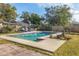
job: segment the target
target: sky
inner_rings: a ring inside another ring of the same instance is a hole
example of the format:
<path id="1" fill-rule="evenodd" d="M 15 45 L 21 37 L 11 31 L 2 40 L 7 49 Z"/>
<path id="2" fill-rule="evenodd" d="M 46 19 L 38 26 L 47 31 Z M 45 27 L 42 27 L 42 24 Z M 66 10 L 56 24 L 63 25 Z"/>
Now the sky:
<path id="1" fill-rule="evenodd" d="M 15 11 L 19 14 L 22 14 L 23 11 L 28 11 L 30 13 L 36 13 L 42 16 L 45 14 L 45 9 L 43 8 L 47 7 L 59 5 L 64 5 L 64 4 L 69 6 L 71 8 L 70 11 L 73 15 L 72 19 L 78 22 L 79 22 L 79 4 L 77 3 L 71 3 L 73 4 L 69 3 L 71 4 L 67 3 L 14 3 L 10 5 L 15 6 L 17 10 Z M 17 21 L 20 21 L 19 17 L 18 16 Z"/>

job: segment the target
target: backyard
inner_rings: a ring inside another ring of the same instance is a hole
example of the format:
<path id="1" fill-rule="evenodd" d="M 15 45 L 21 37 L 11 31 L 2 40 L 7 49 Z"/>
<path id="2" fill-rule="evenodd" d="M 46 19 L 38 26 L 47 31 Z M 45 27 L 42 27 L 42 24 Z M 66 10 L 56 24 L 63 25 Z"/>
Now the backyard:
<path id="1" fill-rule="evenodd" d="M 75 56 L 79 55 L 79 29 L 78 31 L 79 27 L 79 22 L 77 18 L 77 20 L 75 19 L 76 17 L 74 19 L 74 15 L 79 14 L 79 13 L 75 12 L 76 11 L 72 12 L 71 13 L 72 8 L 69 6 L 64 4 L 56 5 L 56 6 L 53 4 L 49 6 L 51 7 L 47 6 L 43 8 L 39 8 L 38 4 L 33 3 L 35 4 L 29 3 L 30 4 L 24 3 L 25 4 L 17 3 L 13 4 L 5 3 L 7 4 L 3 3 L 0 3 L 0 55 L 23 55 L 28 56 L 26 55 L 33 56 L 43 56 L 47 55 L 56 56 L 68 56 L 77 55 Z M 34 8 L 31 7 L 34 6 Z M 29 8 L 29 12 L 28 10 Z M 40 14 L 41 13 L 43 14 Z"/>
<path id="2" fill-rule="evenodd" d="M 47 55 L 60 56 L 78 56 L 79 54 L 79 34 L 78 33 L 76 34 L 66 34 L 72 38 L 65 43 L 57 50 L 53 53 L 52 53 L 42 50 L 30 47 L 31 46 L 28 46 L 17 43 L 5 40 L 0 40 L 0 44 L 2 45 L 3 44 L 10 44 L 14 45 L 25 48 L 29 50 L 35 51 L 37 51 L 32 54 L 36 53 L 35 54 L 35 55 L 39 55 L 40 54 L 36 54 L 38 53 L 36 52 L 41 53 L 40 55 Z M 27 55 L 29 54 L 24 54 Z M 32 55 L 31 53 L 30 55 Z M 7 48 L 6 47 L 6 49 L 7 49 Z M 5 53 L 6 53 L 6 52 L 5 51 Z M 13 52 L 12 51 L 12 53 L 13 53 Z M 1 53 L 0 52 L 0 54 L 1 54 Z M 7 55 L 8 55 L 8 54 L 7 53 Z"/>

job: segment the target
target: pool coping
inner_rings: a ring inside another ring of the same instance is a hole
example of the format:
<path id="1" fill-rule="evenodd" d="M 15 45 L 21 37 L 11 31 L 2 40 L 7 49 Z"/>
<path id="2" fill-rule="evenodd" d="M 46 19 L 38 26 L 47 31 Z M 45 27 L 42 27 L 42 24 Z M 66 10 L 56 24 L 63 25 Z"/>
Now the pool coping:
<path id="1" fill-rule="evenodd" d="M 6 35 L 2 35 L 0 36 L 1 39 L 9 40 L 14 42 L 21 43 L 21 44 L 29 45 L 30 46 L 42 49 L 47 51 L 53 52 L 56 51 L 58 49 L 58 47 L 54 49 L 54 48 L 53 49 L 51 47 L 50 48 L 47 48 L 47 46 L 45 44 L 41 44 L 42 41 L 41 42 L 35 42 L 30 40 L 24 40 L 25 39 L 15 38 L 15 37 L 11 37 Z M 39 37 L 44 39 L 45 38 L 45 40 L 42 40 L 45 41 L 46 39 L 48 39 L 47 37 L 49 36 Z M 33 32 L 24 32 L 24 33 L 34 33 L 34 32 L 37 32 L 37 31 L 33 31 Z M 17 34 L 23 34 L 23 33 L 17 33 Z M 63 41 L 63 43 L 61 45 L 66 41 Z M 8 34 L 8 35 L 11 35 L 11 34 Z M 15 34 L 12 34 L 12 35 L 15 35 Z M 56 34 L 53 34 L 55 36 Z M 49 39 L 50 41 L 51 39 Z M 54 39 L 52 39 L 53 41 Z M 38 31 L 39 32 L 39 31 Z M 56 40 L 56 39 L 55 39 Z M 59 46 L 60 47 L 60 46 Z"/>

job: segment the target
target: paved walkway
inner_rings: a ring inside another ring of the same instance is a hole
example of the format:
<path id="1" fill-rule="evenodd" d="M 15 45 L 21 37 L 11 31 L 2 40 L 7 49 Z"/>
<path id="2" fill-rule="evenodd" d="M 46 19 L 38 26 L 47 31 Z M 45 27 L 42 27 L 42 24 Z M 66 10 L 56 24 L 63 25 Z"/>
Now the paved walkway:
<path id="1" fill-rule="evenodd" d="M 33 50 L 29 50 L 25 48 L 24 48 L 11 44 L 0 44 L 0 56 L 44 56 L 44 55 L 38 52 L 32 51 Z"/>

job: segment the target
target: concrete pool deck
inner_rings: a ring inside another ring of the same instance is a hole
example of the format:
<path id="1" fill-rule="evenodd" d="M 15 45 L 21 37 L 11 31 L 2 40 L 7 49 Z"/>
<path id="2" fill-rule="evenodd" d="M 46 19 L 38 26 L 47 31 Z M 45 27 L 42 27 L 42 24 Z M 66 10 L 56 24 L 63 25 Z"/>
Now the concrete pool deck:
<path id="1" fill-rule="evenodd" d="M 32 50 L 30 49 L 21 47 L 10 43 L 6 43 L 8 44 L 0 44 L 0 56 L 46 56 L 46 55 Z"/>
<path id="2" fill-rule="evenodd" d="M 3 39 L 9 40 L 15 42 L 27 45 L 38 48 L 42 49 L 47 51 L 54 52 L 63 44 L 67 41 L 65 40 L 53 39 L 51 39 L 46 37 L 42 40 L 38 42 L 36 42 L 28 40 L 21 39 L 12 37 L 5 35 L 1 35 L 0 38 Z"/>

